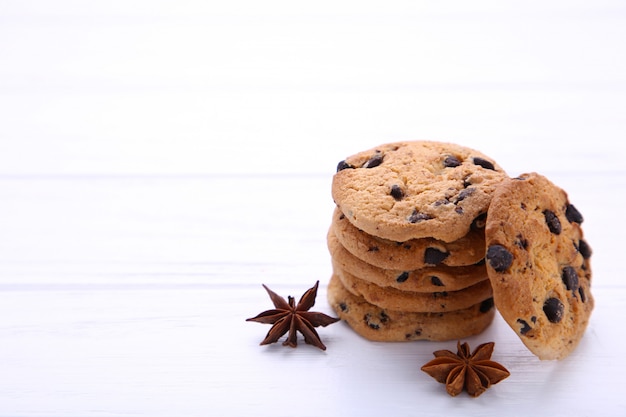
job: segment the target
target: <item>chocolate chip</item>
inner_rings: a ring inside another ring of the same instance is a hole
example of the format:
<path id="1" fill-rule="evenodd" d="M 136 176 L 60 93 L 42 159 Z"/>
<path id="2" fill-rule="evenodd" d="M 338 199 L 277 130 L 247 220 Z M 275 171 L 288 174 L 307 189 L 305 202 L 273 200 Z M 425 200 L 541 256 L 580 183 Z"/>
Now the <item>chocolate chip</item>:
<path id="1" fill-rule="evenodd" d="M 346 312 L 348 311 L 348 307 L 346 303 L 342 302 L 340 303 L 339 304 L 339 308 L 340 308 L 342 312 Z"/>
<path id="2" fill-rule="evenodd" d="M 456 200 L 455 204 L 461 201 L 462 201 L 469 196 L 473 194 L 476 190 L 476 188 L 466 188 L 460 192 Z"/>
<path id="3" fill-rule="evenodd" d="M 426 248 L 424 255 L 424 263 L 432 265 L 437 265 L 444 261 L 449 255 L 449 253 L 441 251 L 435 248 Z"/>
<path id="4" fill-rule="evenodd" d="M 380 328 L 380 324 L 370 321 L 372 320 L 372 316 L 369 313 L 365 315 L 363 319 L 367 325 L 371 328 L 375 330 L 377 330 Z"/>
<path id="5" fill-rule="evenodd" d="M 574 205 L 570 204 L 569 204 L 566 209 L 566 213 L 565 213 L 567 220 L 571 223 L 576 222 L 574 223 L 582 224 L 583 220 L 583 218 L 582 214 L 578 211 Z"/>
<path id="6" fill-rule="evenodd" d="M 424 220 L 428 220 L 432 218 L 430 215 L 423 213 L 419 212 L 415 209 L 411 215 L 407 219 L 409 223 L 416 223 Z"/>
<path id="7" fill-rule="evenodd" d="M 514 243 L 519 247 L 525 250 L 527 250 L 528 246 L 528 240 L 524 238 L 521 234 L 518 234 Z"/>
<path id="8" fill-rule="evenodd" d="M 489 298 L 480 303 L 479 311 L 482 313 L 485 313 L 491 310 L 494 306 L 494 300 L 493 298 Z"/>
<path id="9" fill-rule="evenodd" d="M 586 241 L 582 240 L 580 240 L 578 246 L 578 251 L 580 252 L 584 259 L 588 259 L 590 258 L 592 254 L 592 250 L 590 246 L 588 245 Z"/>
<path id="10" fill-rule="evenodd" d="M 378 166 L 383 162 L 383 158 L 384 158 L 383 154 L 379 152 L 378 152 L 368 160 L 362 167 L 363 168 L 373 168 Z"/>
<path id="11" fill-rule="evenodd" d="M 379 320 L 380 318 L 381 323 L 387 323 L 389 320 L 389 316 L 384 312 L 386 311 L 382 311 L 379 315 Z"/>
<path id="12" fill-rule="evenodd" d="M 584 291 L 583 287 L 579 287 L 578 291 L 581 298 L 581 300 L 583 303 L 587 301 L 586 295 Z"/>
<path id="13" fill-rule="evenodd" d="M 473 163 L 486 169 L 493 170 L 495 170 L 495 167 L 493 163 L 489 161 L 479 157 L 474 157 L 473 159 Z"/>
<path id="14" fill-rule="evenodd" d="M 372 246 L 368 248 L 368 252 L 379 252 L 379 247 L 375 246 Z"/>
<path id="15" fill-rule="evenodd" d="M 409 277 L 409 272 L 405 272 L 407 271 L 403 272 L 396 278 L 396 280 L 398 283 L 402 283 L 406 281 Z"/>
<path id="16" fill-rule="evenodd" d="M 452 168 L 461 165 L 461 162 L 457 157 L 453 156 L 448 156 L 444 159 L 443 163 L 444 167 L 447 167 Z"/>
<path id="17" fill-rule="evenodd" d="M 513 256 L 504 246 L 495 244 L 489 247 L 486 254 L 486 258 L 489 262 L 489 265 L 497 272 L 505 272 L 511 265 L 513 260 Z"/>
<path id="18" fill-rule="evenodd" d="M 349 164 L 344 160 L 343 160 L 339 162 L 337 166 L 337 172 L 338 172 L 345 169 L 353 169 L 354 167 Z"/>
<path id="19" fill-rule="evenodd" d="M 554 212 L 551 211 L 546 209 L 543 212 L 545 219 L 547 225 L 551 233 L 558 235 L 560 234 L 562 229 L 560 221 Z"/>
<path id="20" fill-rule="evenodd" d="M 544 304 L 543 309 L 544 312 L 549 321 L 553 323 L 558 323 L 562 320 L 564 311 L 564 306 L 562 302 L 557 298 L 552 297 L 547 299 Z"/>
<path id="21" fill-rule="evenodd" d="M 430 276 L 432 285 L 437 286 L 444 286 L 444 283 L 436 276 Z"/>
<path id="22" fill-rule="evenodd" d="M 400 186 L 396 184 L 393 184 L 391 188 L 390 195 L 397 201 L 399 201 L 403 199 L 405 195 L 404 192 Z"/>
<path id="23" fill-rule="evenodd" d="M 438 298 L 444 297 L 444 298 L 448 296 L 448 292 L 444 291 L 440 292 L 433 292 L 432 294 L 433 298 L 437 299 Z"/>
<path id="24" fill-rule="evenodd" d="M 521 324 L 522 326 L 520 329 L 520 334 L 523 335 L 524 335 L 529 332 L 532 328 L 526 321 L 520 318 L 521 319 L 517 319 L 517 323 Z"/>
<path id="25" fill-rule="evenodd" d="M 574 292 L 578 290 L 579 286 L 579 278 L 577 273 L 575 269 L 570 266 L 565 266 L 562 271 L 562 280 L 568 290 L 570 290 Z"/>

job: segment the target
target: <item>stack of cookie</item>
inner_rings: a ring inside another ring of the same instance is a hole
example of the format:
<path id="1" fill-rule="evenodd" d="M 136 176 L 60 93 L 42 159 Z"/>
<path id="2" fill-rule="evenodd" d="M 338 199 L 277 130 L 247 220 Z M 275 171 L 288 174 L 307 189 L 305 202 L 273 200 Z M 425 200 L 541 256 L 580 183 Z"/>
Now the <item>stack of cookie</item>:
<path id="1" fill-rule="evenodd" d="M 495 312 L 490 283 L 485 262 L 485 222 L 488 208 L 495 189 L 508 176 L 491 158 L 475 150 L 449 143 L 414 141 L 388 144 L 354 155 L 339 163 L 332 185 L 332 196 L 337 205 L 328 234 L 328 243 L 333 265 L 333 275 L 328 286 L 328 298 L 336 313 L 358 333 L 368 339 L 377 341 L 436 340 L 458 339 L 480 333 L 491 323 Z"/>
<path id="2" fill-rule="evenodd" d="M 582 228 L 583 216 L 570 202 L 565 191 L 537 173 L 527 173 L 511 179 L 491 158 L 475 150 L 449 143 L 414 141 L 388 144 L 354 155 L 339 163 L 332 185 L 332 194 L 337 207 L 327 236 L 334 271 L 328 286 L 328 299 L 337 314 L 362 336 L 375 341 L 440 340 L 459 339 L 482 332 L 491 322 L 497 309 L 531 352 L 541 359 L 562 359 L 570 354 L 582 338 L 594 307 L 594 299 L 591 293 L 591 248 L 584 238 Z"/>

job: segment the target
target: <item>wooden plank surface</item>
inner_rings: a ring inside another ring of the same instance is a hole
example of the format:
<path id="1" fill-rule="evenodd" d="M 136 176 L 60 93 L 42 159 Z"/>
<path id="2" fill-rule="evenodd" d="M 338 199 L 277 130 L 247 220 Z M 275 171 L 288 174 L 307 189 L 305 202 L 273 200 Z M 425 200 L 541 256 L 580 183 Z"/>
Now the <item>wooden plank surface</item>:
<path id="1" fill-rule="evenodd" d="M 0 377 L 0 416 L 203 416 L 440 415 L 598 415 L 621 415 L 626 404 L 622 374 L 626 366 L 620 347 L 626 338 L 622 322 L 626 291 L 620 264 L 626 170 L 622 162 L 626 147 L 626 8 L 618 0 L 587 3 L 556 2 L 509 5 L 485 1 L 467 3 L 386 2 L 384 7 L 362 2 L 316 2 L 315 6 L 296 6 L 291 2 L 64 2 L 6 1 L 0 9 Z M 321 286 L 315 310 L 333 314 L 324 296 L 331 269 L 325 238 L 334 207 L 329 187 L 337 162 L 349 154 L 386 142 L 405 139 L 446 140 L 477 148 L 496 159 L 512 175 L 538 170 L 564 188 L 585 217 L 585 236 L 592 246 L 596 309 L 580 347 L 564 361 L 544 362 L 531 355 L 499 316 L 485 333 L 468 339 L 471 345 L 495 340 L 495 358 L 509 368 L 512 376 L 477 399 L 451 396 L 419 369 L 438 348 L 453 349 L 456 343 L 371 343 L 357 336 L 342 322 L 320 330 L 327 352 L 310 347 L 257 346 L 269 327 L 244 320 L 271 306 L 262 282 L 282 295 L 299 295 L 320 279 Z"/>

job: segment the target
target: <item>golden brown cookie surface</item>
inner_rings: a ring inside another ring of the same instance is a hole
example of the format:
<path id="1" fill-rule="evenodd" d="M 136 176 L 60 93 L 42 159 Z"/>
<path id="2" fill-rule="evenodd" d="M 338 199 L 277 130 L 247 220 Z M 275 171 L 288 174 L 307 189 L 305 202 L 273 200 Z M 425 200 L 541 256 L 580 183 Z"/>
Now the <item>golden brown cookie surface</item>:
<path id="1" fill-rule="evenodd" d="M 365 338 L 373 341 L 392 342 L 419 340 L 446 341 L 464 338 L 480 333 L 488 327 L 494 318 L 495 310 L 491 299 L 462 310 L 445 313 L 418 313 L 402 312 L 381 308 L 368 302 L 361 297 L 356 296 L 343 287 L 338 277 L 332 275 L 328 286 L 327 295 L 329 303 L 339 317 L 347 322 L 355 332 Z"/>
<path id="2" fill-rule="evenodd" d="M 560 359 L 566 357 L 577 345 L 586 330 L 594 304 L 594 300 L 590 291 L 591 279 L 590 257 L 591 249 L 584 239 L 580 225 L 584 219 L 580 213 L 569 201 L 566 193 L 543 176 L 531 173 L 504 182 L 494 194 L 487 218 L 485 231 L 487 244 L 487 271 L 493 288 L 495 304 L 505 320 L 530 350 L 541 359 Z"/>
<path id="3" fill-rule="evenodd" d="M 471 286 L 487 279 L 487 272 L 484 262 L 474 265 L 453 267 L 445 265 L 429 266 L 414 270 L 398 270 L 381 268 L 370 264 L 356 257 L 341 245 L 331 228 L 327 237 L 328 246 L 333 262 L 340 266 L 344 270 L 362 279 L 382 287 L 392 287 L 398 290 L 416 292 L 426 292 L 457 291 Z"/>
<path id="4" fill-rule="evenodd" d="M 473 265 L 485 258 L 484 221 L 480 223 L 481 227 L 472 227 L 468 234 L 458 240 L 448 243 L 432 238 L 413 239 L 403 242 L 396 242 L 370 235 L 355 227 L 337 207 L 333 213 L 332 228 L 337 238 L 348 251 L 358 258 L 368 263 L 382 268 L 393 269 L 411 270 L 438 265 L 461 266 Z"/>
<path id="5" fill-rule="evenodd" d="M 447 242 L 455 241 L 467 235 L 473 222 L 486 212 L 495 188 L 507 175 L 492 159 L 475 150 L 455 144 L 429 141 L 412 141 L 386 144 L 352 156 L 339 163 L 332 184 L 332 197 L 351 223 L 368 234 L 399 242 L 420 238 L 429 237 Z"/>
<path id="6" fill-rule="evenodd" d="M 391 287 L 380 287 L 353 275 L 342 269 L 335 263 L 333 263 L 334 274 L 339 278 L 345 288 L 354 294 L 362 297 L 371 303 L 381 307 L 399 311 L 416 312 L 445 312 L 463 309 L 492 297 L 493 294 L 489 280 L 484 280 L 467 288 L 457 291 L 439 291 L 430 293 L 402 291 Z"/>

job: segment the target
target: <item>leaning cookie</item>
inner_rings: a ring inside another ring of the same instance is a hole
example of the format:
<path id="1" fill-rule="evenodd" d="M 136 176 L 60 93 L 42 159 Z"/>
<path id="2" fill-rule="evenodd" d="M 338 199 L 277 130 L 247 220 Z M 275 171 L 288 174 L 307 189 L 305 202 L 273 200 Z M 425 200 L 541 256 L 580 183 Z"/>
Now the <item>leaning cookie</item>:
<path id="1" fill-rule="evenodd" d="M 390 287 L 404 291 L 430 293 L 462 290 L 487 279 L 487 274 L 484 262 L 473 265 L 453 267 L 445 265 L 426 267 L 415 270 L 405 270 L 383 269 L 370 264 L 354 256 L 341 245 L 331 227 L 327 236 L 327 245 L 333 261 L 342 269 L 366 281 L 382 287 Z"/>
<path id="2" fill-rule="evenodd" d="M 531 173 L 503 182 L 494 194 L 488 214 L 485 231 L 487 244 L 487 271 L 493 288 L 495 304 L 508 325 L 515 330 L 524 344 L 540 359 L 561 359 L 570 354 L 578 344 L 586 329 L 594 304 L 590 288 L 592 275 L 590 265 L 591 249 L 584 239 L 580 225 L 584 219 L 580 213 L 569 201 L 566 193 L 546 178 L 536 173 Z"/>
<path id="3" fill-rule="evenodd" d="M 361 297 L 356 296 L 343 287 L 338 277 L 333 276 L 328 284 L 327 296 L 329 303 L 339 317 L 347 322 L 350 327 L 358 334 L 371 341 L 394 342 L 421 340 L 441 341 L 462 339 L 482 332 L 492 323 L 495 313 L 493 306 L 493 300 L 489 299 L 465 309 L 446 313 L 418 313 L 402 312 L 381 308 L 370 303 Z"/>
<path id="4" fill-rule="evenodd" d="M 386 144 L 347 158 L 339 163 L 332 182 L 332 197 L 351 223 L 368 234 L 394 241 L 402 242 L 413 239 L 430 237 L 447 242 L 455 241 L 468 234 L 474 221 L 487 211 L 493 192 L 498 184 L 507 177 L 503 169 L 490 158 L 478 151 L 455 144 L 429 141 L 411 141 Z"/>
<path id="5" fill-rule="evenodd" d="M 485 280 L 465 289 L 458 291 L 442 291 L 430 293 L 403 291 L 388 287 L 381 287 L 361 279 L 347 272 L 333 262 L 333 272 L 340 280 L 345 288 L 355 295 L 360 296 L 369 302 L 380 307 L 398 311 L 415 312 L 446 312 L 468 308 L 489 298 L 493 295 L 489 280 Z"/>
<path id="6" fill-rule="evenodd" d="M 484 259 L 485 250 L 484 227 L 484 216 L 474 223 L 467 235 L 455 241 L 447 243 L 433 238 L 412 239 L 404 242 L 396 242 L 370 235 L 355 227 L 337 207 L 334 212 L 331 226 L 337 238 L 345 248 L 355 256 L 370 264 L 383 268 L 390 269 L 412 270 L 435 265 L 465 266 L 474 264 Z"/>

